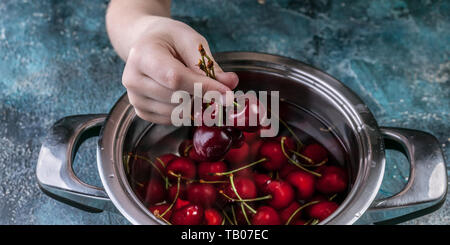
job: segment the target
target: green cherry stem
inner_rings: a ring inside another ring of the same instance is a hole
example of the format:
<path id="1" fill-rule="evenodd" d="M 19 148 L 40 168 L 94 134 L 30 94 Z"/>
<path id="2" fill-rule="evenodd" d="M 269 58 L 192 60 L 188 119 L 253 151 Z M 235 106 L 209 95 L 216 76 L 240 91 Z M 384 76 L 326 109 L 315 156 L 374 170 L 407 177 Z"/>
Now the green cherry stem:
<path id="1" fill-rule="evenodd" d="M 226 198 L 234 202 L 249 202 L 265 200 L 270 199 L 273 197 L 270 195 L 265 196 L 249 199 L 235 199 L 227 195 L 221 190 L 218 192 L 223 195 Z"/>
<path id="2" fill-rule="evenodd" d="M 214 175 L 218 176 L 229 175 L 242 170 L 248 168 L 257 164 L 263 162 L 267 160 L 266 158 L 263 158 L 259 160 L 246 165 L 236 169 L 230 171 L 218 173 L 214 173 Z"/>
<path id="3" fill-rule="evenodd" d="M 138 158 L 143 160 L 150 164 L 161 176 L 164 180 L 165 178 L 166 183 L 168 182 L 167 178 L 155 164 L 149 159 L 145 157 L 135 154 L 133 155 L 132 153 L 132 155 L 135 159 L 139 159 Z"/>
<path id="4" fill-rule="evenodd" d="M 235 206 L 231 206 L 231 210 L 233 217 L 234 224 L 238 225 L 236 224 L 238 224 L 237 221 L 235 212 L 234 207 Z"/>
<path id="5" fill-rule="evenodd" d="M 237 191 L 237 190 L 235 186 L 234 181 L 233 174 L 229 174 L 230 182 L 232 189 L 235 193 L 239 200 L 243 200 L 242 199 Z M 256 210 L 255 210 L 249 205 L 245 202 L 241 202 L 253 213 L 256 214 Z"/>
<path id="6" fill-rule="evenodd" d="M 229 183 L 229 181 L 220 181 L 222 180 L 214 181 L 209 181 L 201 179 L 197 182 L 202 183 L 216 184 L 220 183 L 218 184 L 223 183 Z"/>
<path id="7" fill-rule="evenodd" d="M 318 203 L 320 201 L 314 201 L 307 203 L 303 205 L 294 211 L 285 224 L 285 225 L 289 225 L 289 224 L 294 217 L 295 217 L 298 212 L 299 212 L 303 209 L 311 205 Z"/>
<path id="8" fill-rule="evenodd" d="M 231 219 L 227 214 L 225 211 L 225 210 L 222 209 L 222 211 L 221 209 L 222 213 L 227 220 L 231 225 L 235 225 L 234 224 Z"/>
<path id="9" fill-rule="evenodd" d="M 161 215 L 162 218 L 171 208 L 172 210 L 172 208 L 176 202 L 178 198 L 180 189 L 181 175 L 178 175 L 177 178 L 177 191 L 175 196 L 174 199 L 170 205 Z"/>
<path id="10" fill-rule="evenodd" d="M 290 162 L 301 169 L 307 172 L 316 176 L 321 177 L 321 174 L 315 172 L 307 169 L 304 167 L 302 165 L 291 158 L 289 156 L 286 152 L 284 146 L 284 142 L 286 139 L 286 137 L 282 137 L 281 140 L 281 147 L 282 151 L 285 156 L 289 161 Z"/>
<path id="11" fill-rule="evenodd" d="M 314 219 L 311 223 L 310 225 L 315 225 L 319 223 L 319 219 Z"/>
<path id="12" fill-rule="evenodd" d="M 245 219 L 249 226 L 250 224 L 251 226 L 251 223 L 246 213 L 246 211 L 244 207 L 244 203 L 241 203 L 240 206 L 243 213 Z"/>
<path id="13" fill-rule="evenodd" d="M 325 159 L 319 163 L 315 164 L 314 164 L 313 160 L 309 158 L 298 152 L 292 150 L 288 150 L 291 152 L 307 161 L 307 162 L 311 164 L 310 165 L 306 165 L 302 164 L 302 166 L 311 167 L 318 167 L 324 165 L 326 162 L 327 164 L 328 158 Z"/>

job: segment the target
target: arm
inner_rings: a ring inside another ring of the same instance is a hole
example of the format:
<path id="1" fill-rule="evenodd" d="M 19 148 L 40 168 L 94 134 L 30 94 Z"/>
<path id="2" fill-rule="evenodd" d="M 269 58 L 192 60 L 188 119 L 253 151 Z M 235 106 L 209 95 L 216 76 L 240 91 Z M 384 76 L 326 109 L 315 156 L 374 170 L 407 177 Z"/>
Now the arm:
<path id="1" fill-rule="evenodd" d="M 210 54 L 209 46 L 205 38 L 184 23 L 170 19 L 170 0 L 112 0 L 109 5 L 106 16 L 107 31 L 113 47 L 122 59 L 126 60 L 126 64 L 121 81 L 127 89 L 130 102 L 135 108 L 137 115 L 146 120 L 158 123 L 170 123 L 170 114 L 175 105 L 169 103 L 173 91 L 183 90 L 192 94 L 194 81 L 202 83 L 204 92 L 212 89 L 223 93 L 228 90 L 235 88 L 238 82 L 237 74 L 224 72 L 216 65 L 215 69 L 217 81 L 207 77 L 203 73 L 196 65 L 199 57 L 197 49 L 199 44 L 203 44 L 206 52 Z"/>

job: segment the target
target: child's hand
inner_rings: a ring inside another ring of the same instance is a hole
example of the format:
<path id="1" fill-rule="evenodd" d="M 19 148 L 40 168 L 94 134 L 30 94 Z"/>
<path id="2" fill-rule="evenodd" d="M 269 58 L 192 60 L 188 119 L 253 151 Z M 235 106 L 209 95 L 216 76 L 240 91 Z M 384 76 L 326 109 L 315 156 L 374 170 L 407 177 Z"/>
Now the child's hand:
<path id="1" fill-rule="evenodd" d="M 183 90 L 193 94 L 194 83 L 203 83 L 203 93 L 210 90 L 214 90 L 224 93 L 228 90 L 233 89 L 237 86 L 238 78 L 235 73 L 225 73 L 215 63 L 215 68 L 217 81 L 207 77 L 197 66 L 200 57 L 197 46 L 201 43 L 210 57 L 211 55 L 206 39 L 186 24 L 168 18 L 161 17 L 149 19 L 148 28 L 136 39 L 129 52 L 123 74 L 122 81 L 127 90 L 130 103 L 134 106 L 138 116 L 145 120 L 162 124 L 169 124 L 172 110 L 176 105 L 170 103 L 172 92 L 179 90 Z"/>

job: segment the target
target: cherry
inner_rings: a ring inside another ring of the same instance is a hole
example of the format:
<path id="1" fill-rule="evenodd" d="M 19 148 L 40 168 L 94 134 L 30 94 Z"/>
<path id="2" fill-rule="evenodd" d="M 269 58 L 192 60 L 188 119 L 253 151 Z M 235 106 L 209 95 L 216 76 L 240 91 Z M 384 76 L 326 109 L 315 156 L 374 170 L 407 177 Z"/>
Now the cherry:
<path id="1" fill-rule="evenodd" d="M 291 173 L 300 169 L 296 166 L 292 164 L 285 164 L 279 172 L 279 177 L 283 179 L 284 179 Z"/>
<path id="2" fill-rule="evenodd" d="M 327 159 L 328 155 L 328 151 L 321 145 L 317 143 L 312 143 L 314 144 L 310 144 L 304 147 L 300 153 L 301 154 L 306 157 L 312 160 L 313 164 L 317 164 Z"/>
<path id="3" fill-rule="evenodd" d="M 236 206 L 235 208 L 236 216 L 236 220 L 238 225 L 248 225 L 248 223 L 246 219 L 242 210 L 241 206 Z M 250 222 L 253 215 L 253 213 L 249 211 L 249 209 L 245 207 L 244 206 L 245 213 L 247 217 L 249 220 Z M 248 204 L 253 208 L 255 206 L 251 203 Z"/>
<path id="4" fill-rule="evenodd" d="M 281 221 L 279 216 L 277 212 L 272 207 L 266 206 L 262 206 L 257 209 L 257 213 L 252 217 L 252 219 L 251 223 L 254 225 L 281 225 Z"/>
<path id="5" fill-rule="evenodd" d="M 263 167 L 269 171 L 272 171 L 279 170 L 286 164 L 288 160 L 285 156 L 282 151 L 281 145 L 279 142 L 275 141 L 268 140 L 263 142 L 259 149 L 258 154 L 258 158 L 263 159 L 261 158 L 265 158 L 266 160 L 262 165 Z"/>
<path id="6" fill-rule="evenodd" d="M 134 183 L 133 186 L 134 193 L 135 193 L 139 200 L 143 201 L 145 200 L 146 192 L 147 182 L 144 184 L 138 183 Z"/>
<path id="7" fill-rule="evenodd" d="M 232 139 L 229 134 L 224 131 L 222 127 L 210 127 L 202 126 L 196 128 L 193 137 L 193 144 L 197 155 L 205 161 L 215 161 L 223 158 L 230 148 L 231 147 Z"/>
<path id="8" fill-rule="evenodd" d="M 175 198 L 177 191 L 178 187 L 177 185 L 173 185 L 169 187 L 167 191 L 168 195 L 168 199 L 169 201 L 173 201 Z M 178 196 L 178 198 L 185 199 L 187 194 L 186 191 L 186 185 L 182 184 L 180 184 L 180 188 Z"/>
<path id="9" fill-rule="evenodd" d="M 281 144 L 282 139 L 284 138 L 284 144 L 285 150 L 296 150 L 296 144 L 294 140 L 290 137 L 286 136 L 280 136 L 275 138 L 275 140 Z"/>
<path id="10" fill-rule="evenodd" d="M 227 121 L 232 123 L 236 128 L 246 132 L 256 132 L 260 128 L 261 120 L 265 117 L 266 113 L 266 109 L 262 104 L 256 97 L 252 96 L 250 100 L 245 98 L 245 102 L 243 105 L 239 105 L 235 106 L 233 113 L 231 113 L 227 119 Z M 250 125 L 250 118 L 256 119 L 256 125 Z M 244 109 L 239 107 L 244 106 Z"/>
<path id="11" fill-rule="evenodd" d="M 286 179 L 288 183 L 289 183 L 296 189 L 297 193 L 297 198 L 303 200 L 309 199 L 313 196 L 315 189 L 316 179 L 314 178 L 316 177 L 311 174 L 301 170 L 296 170 L 298 171 L 292 172 L 288 175 Z"/>
<path id="12" fill-rule="evenodd" d="M 165 192 L 163 183 L 159 180 L 157 179 L 150 179 L 146 187 L 146 193 L 144 201 L 148 204 L 154 204 L 160 202 L 162 202 L 165 198 Z"/>
<path id="13" fill-rule="evenodd" d="M 245 142 L 243 142 L 241 146 L 242 147 L 232 149 L 231 148 L 225 156 L 225 159 L 229 162 L 234 165 L 238 165 L 247 162 L 249 158 L 249 147 L 247 143 Z"/>
<path id="14" fill-rule="evenodd" d="M 250 159 L 252 159 L 256 157 L 257 157 L 259 150 L 259 149 L 261 146 L 263 142 L 263 140 L 258 139 L 256 140 L 250 144 L 249 143 L 250 149 L 250 156 L 249 154 Z"/>
<path id="15" fill-rule="evenodd" d="M 216 209 L 212 208 L 208 209 L 207 208 L 204 212 L 204 216 L 205 224 L 208 225 L 221 225 L 223 221 L 223 217 Z"/>
<path id="16" fill-rule="evenodd" d="M 216 103 L 213 102 L 209 103 L 202 103 L 202 107 L 201 110 L 198 111 L 194 110 L 193 105 L 195 103 L 192 103 L 192 116 L 195 122 L 201 122 L 201 125 L 204 125 L 204 118 L 203 116 L 206 109 L 211 112 L 211 118 L 214 119 L 217 117 L 219 117 L 219 114 L 221 110 L 219 103 Z"/>
<path id="17" fill-rule="evenodd" d="M 346 190 L 348 184 L 347 179 L 347 174 L 345 170 L 340 167 L 334 166 L 320 166 L 317 170 L 322 176 L 317 179 L 316 185 L 316 189 L 322 193 L 327 194 L 331 194 L 338 193 L 342 192 Z"/>
<path id="18" fill-rule="evenodd" d="M 213 205 L 216 200 L 217 195 L 217 191 L 215 187 L 213 185 L 205 183 L 194 183 L 190 185 L 189 185 L 187 189 L 187 198 L 191 203 L 201 205 L 204 207 L 209 207 Z"/>
<path id="19" fill-rule="evenodd" d="M 177 156 L 171 153 L 167 153 L 169 154 L 160 155 L 162 156 L 157 157 L 155 161 L 153 161 L 154 164 L 158 169 L 161 174 L 166 175 L 166 167 L 170 161 L 171 161 L 178 157 Z M 152 173 L 152 177 L 156 176 L 157 175 L 156 171 L 153 171 Z"/>
<path id="20" fill-rule="evenodd" d="M 245 141 L 244 141 L 245 139 L 243 134 L 242 131 L 236 128 L 232 127 L 224 127 L 224 130 L 228 133 L 232 140 L 232 143 L 231 148 L 240 148 Z"/>
<path id="21" fill-rule="evenodd" d="M 178 198 L 175 203 L 174 208 L 174 210 L 177 210 L 182 208 L 186 206 L 192 204 L 189 201 L 181 199 L 182 198 Z"/>
<path id="22" fill-rule="evenodd" d="M 238 176 L 239 177 L 234 178 L 234 183 L 236 190 L 236 191 L 242 199 L 251 199 L 256 197 L 257 195 L 257 190 L 255 184 L 251 178 Z M 234 199 L 238 199 L 235 192 L 232 187 L 231 183 L 230 183 L 228 184 L 227 184 L 224 190 L 224 194 Z"/>
<path id="23" fill-rule="evenodd" d="M 312 218 L 316 218 L 320 220 L 321 221 L 325 219 L 330 215 L 338 208 L 338 204 L 334 202 L 330 201 L 322 201 L 318 203 L 312 205 L 307 209 L 308 215 Z"/>
<path id="24" fill-rule="evenodd" d="M 271 177 L 270 177 L 267 175 L 266 174 L 254 173 L 253 176 L 254 181 L 257 188 L 257 189 L 261 191 L 261 193 L 267 193 L 266 187 L 267 189 L 267 184 L 271 181 Z"/>
<path id="25" fill-rule="evenodd" d="M 277 209 L 282 209 L 288 206 L 294 199 L 294 191 L 291 186 L 291 185 L 284 181 L 280 180 L 273 180 L 268 183 L 267 182 L 267 187 L 265 188 L 266 192 L 266 194 L 271 194 L 272 198 L 268 200 L 268 204 L 274 208 Z"/>
<path id="26" fill-rule="evenodd" d="M 199 225 L 203 222 L 204 211 L 202 207 L 198 205 L 190 204 L 179 209 L 174 211 L 172 214 L 170 221 L 173 225 Z"/>
<path id="27" fill-rule="evenodd" d="M 258 139 L 259 132 L 245 132 L 244 130 L 243 135 L 246 143 L 247 142 L 249 144 L 253 142 Z"/>
<path id="28" fill-rule="evenodd" d="M 214 175 L 214 173 L 219 173 L 227 171 L 227 165 L 222 161 L 218 161 L 214 162 L 201 162 L 198 166 L 198 174 L 200 179 L 208 181 L 219 181 L 223 180 L 226 176 L 222 176 Z"/>
<path id="29" fill-rule="evenodd" d="M 284 224 L 290 219 L 295 220 L 302 216 L 302 211 L 297 212 L 294 217 L 291 218 L 291 217 L 297 209 L 299 209 L 301 206 L 298 202 L 294 201 L 285 208 L 280 211 L 279 215 L 282 222 Z M 291 221 L 289 224 L 290 224 L 293 222 Z"/>
<path id="30" fill-rule="evenodd" d="M 173 175 L 174 174 L 177 175 L 181 175 L 182 178 L 190 179 L 194 179 L 196 174 L 196 168 L 195 164 L 191 159 L 184 157 L 178 157 L 169 162 L 169 163 L 166 169 L 167 169 L 169 179 L 175 180 L 177 177 Z M 169 174 L 172 172 L 173 174 Z"/>
<path id="31" fill-rule="evenodd" d="M 152 206 L 149 207 L 150 212 L 156 216 L 158 217 L 159 216 L 163 214 L 170 206 L 169 204 L 163 203 L 165 204 L 160 204 Z M 170 218 L 172 214 L 172 209 L 169 209 L 166 214 L 164 214 L 163 218 L 167 219 L 171 219 Z"/>

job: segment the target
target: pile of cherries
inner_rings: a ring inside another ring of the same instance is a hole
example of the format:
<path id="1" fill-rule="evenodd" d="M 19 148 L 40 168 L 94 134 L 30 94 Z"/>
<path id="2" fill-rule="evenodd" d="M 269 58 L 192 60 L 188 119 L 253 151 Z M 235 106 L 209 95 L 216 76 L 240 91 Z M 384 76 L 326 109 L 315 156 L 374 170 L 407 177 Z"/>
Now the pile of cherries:
<path id="1" fill-rule="evenodd" d="M 343 200 L 348 187 L 348 178 L 346 169 L 335 163 L 327 150 L 321 144 L 314 142 L 305 145 L 293 134 L 267 138 L 261 138 L 259 132 L 262 128 L 245 126 L 237 127 L 200 126 L 191 128 L 191 138 L 185 140 L 181 143 L 177 154 L 168 153 L 155 157 L 145 153 L 129 153 L 126 157 L 126 166 L 132 185 L 137 196 L 148 208 L 152 214 L 166 223 L 176 225 L 219 225 L 223 224 L 242 225 L 297 225 L 316 224 L 325 219 L 339 207 L 339 200 Z"/>

